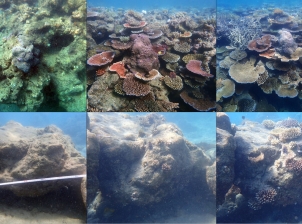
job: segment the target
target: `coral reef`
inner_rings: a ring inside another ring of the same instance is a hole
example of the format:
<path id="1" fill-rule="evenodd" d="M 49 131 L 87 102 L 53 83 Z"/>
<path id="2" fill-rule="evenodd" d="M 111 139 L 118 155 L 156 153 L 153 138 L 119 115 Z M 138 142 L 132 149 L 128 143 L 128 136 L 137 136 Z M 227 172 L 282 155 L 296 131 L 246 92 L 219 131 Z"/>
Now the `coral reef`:
<path id="1" fill-rule="evenodd" d="M 222 111 L 238 111 L 244 112 L 245 106 L 239 106 L 244 102 L 253 102 L 255 111 L 263 112 L 268 111 L 301 111 L 302 109 L 300 102 L 301 96 L 301 78 L 302 68 L 298 58 L 302 58 L 301 37 L 301 16 L 298 11 L 294 13 L 294 9 L 289 7 L 284 9 L 277 8 L 278 4 L 276 2 L 275 6 L 265 7 L 256 9 L 251 7 L 244 8 L 229 8 L 221 7 L 217 15 L 217 75 L 216 79 L 221 81 L 231 79 L 235 85 L 235 94 L 228 94 L 222 97 L 221 89 L 221 85 L 218 85 L 216 90 L 217 102 Z"/>
<path id="2" fill-rule="evenodd" d="M 25 111 L 85 111 L 86 100 L 85 81 L 85 52 L 86 41 L 85 24 L 86 2 L 82 0 L 75 0 L 71 1 L 67 0 L 57 1 L 48 0 L 46 1 L 1 1 L 0 6 L 1 13 L 0 34 L 1 41 L 0 48 L 0 86 L 1 90 L 0 99 L 0 104 L 14 105 L 6 110 Z"/>
<path id="3" fill-rule="evenodd" d="M 241 125 L 231 127 L 227 114 L 221 113 L 217 113 L 217 169 L 217 183 L 224 183 L 217 186 L 218 205 L 217 221 L 222 222 L 227 222 L 237 219 L 241 211 L 245 211 L 249 214 L 245 218 L 258 214 L 258 210 L 262 210 L 287 206 L 301 204 L 301 188 L 299 184 L 301 180 L 300 173 L 302 169 L 302 162 L 300 148 L 302 143 L 301 128 L 298 121 L 290 118 L 276 122 L 269 120 L 263 120 L 262 124 L 245 119 Z M 235 185 L 238 189 L 233 199 L 229 197 L 227 192 L 230 192 Z M 238 203 L 235 198 L 239 197 L 243 199 Z"/>
<path id="4" fill-rule="evenodd" d="M 161 203 L 165 202 L 166 198 L 182 192 L 192 181 L 198 183 L 198 192 L 206 191 L 211 195 L 215 190 L 215 169 L 214 160 L 206 155 L 204 150 L 191 143 L 184 138 L 180 129 L 175 125 L 171 123 L 167 123 L 162 115 L 149 113 L 142 116 L 132 116 L 122 113 L 115 113 L 112 115 L 109 113 L 89 113 L 89 122 L 87 155 L 88 165 L 87 177 L 88 189 L 88 219 L 98 218 L 100 222 L 107 222 L 109 217 L 102 215 L 102 211 L 107 207 L 125 207 L 125 209 L 138 206 L 145 208 L 149 206 L 157 206 Z"/>
<path id="5" fill-rule="evenodd" d="M 124 94 L 121 87 L 125 88 L 125 83 L 131 80 L 115 80 L 102 91 L 95 91 L 100 84 L 105 85 L 103 78 L 105 74 L 112 75 L 113 69 L 106 70 L 104 65 L 95 66 L 88 60 L 87 83 L 88 98 L 87 111 L 112 111 L 211 111 L 215 110 L 214 91 L 215 80 L 211 77 L 215 77 L 215 68 L 216 40 L 215 36 L 216 26 L 213 10 L 201 8 L 199 13 L 194 13 L 189 10 L 182 12 L 164 9 L 154 9 L 142 14 L 134 10 L 130 10 L 101 7 L 89 7 L 87 21 L 87 54 L 88 58 L 110 51 L 116 54 L 109 66 L 118 62 L 123 63 L 125 72 L 131 79 L 133 83 L 143 80 L 147 90 L 142 94 Z M 143 100 L 148 100 L 143 104 L 149 104 L 142 107 Z M 110 101 L 116 107 L 108 106 Z M 122 75 L 119 79 L 123 79 L 127 76 Z"/>
<path id="6" fill-rule="evenodd" d="M 2 137 L 0 143 L 0 162 L 1 166 L 0 173 L 0 182 L 6 182 L 52 177 L 86 174 L 86 160 L 75 148 L 69 136 L 64 135 L 60 129 L 53 125 L 42 128 L 26 127 L 14 121 L 10 121 L 4 126 L 0 127 L 0 132 Z M 73 180 L 64 180 L 57 182 L 52 181 L 44 182 L 31 183 L 19 185 L 9 185 L 4 188 L 19 196 L 26 197 L 37 197 L 58 189 L 62 187 L 70 185 L 76 186 L 80 192 L 81 186 L 81 180 L 75 179 Z"/>

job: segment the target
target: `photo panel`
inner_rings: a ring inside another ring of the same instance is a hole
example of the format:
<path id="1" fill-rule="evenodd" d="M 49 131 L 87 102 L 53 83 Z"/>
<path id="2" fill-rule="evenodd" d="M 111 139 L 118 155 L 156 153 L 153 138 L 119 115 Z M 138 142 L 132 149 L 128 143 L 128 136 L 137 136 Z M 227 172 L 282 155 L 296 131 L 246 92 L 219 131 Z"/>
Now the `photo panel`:
<path id="1" fill-rule="evenodd" d="M 301 155 L 302 149 L 302 113 L 234 113 L 217 113 L 217 133 L 216 146 L 217 154 L 217 223 L 299 223 L 302 219 L 301 183 L 302 159 Z"/>
<path id="2" fill-rule="evenodd" d="M 300 4 L 301 2 L 297 0 L 291 0 L 287 1 L 283 0 L 274 1 L 270 0 L 266 1 L 262 0 L 254 1 L 239 1 L 217 0 L 217 76 L 216 91 L 217 111 L 230 112 L 280 112 L 284 111 L 297 112 L 302 111 L 301 97 L 302 65 L 302 25 L 301 20 L 302 16 Z"/>
<path id="3" fill-rule="evenodd" d="M 97 1 L 87 0 L 87 7 L 87 112 L 169 112 L 180 111 L 184 112 L 195 111 L 215 111 L 215 82 L 214 78 L 216 71 L 216 0 L 207 1 L 189 0 L 185 3 L 178 1 L 166 0 L 142 1 L 134 0 L 121 2 L 116 0 Z"/>
<path id="4" fill-rule="evenodd" d="M 216 185 L 216 173 L 215 124 L 216 120 L 215 113 L 88 113 L 87 138 L 87 208 L 88 212 L 87 223 L 216 223 L 215 199 Z"/>
<path id="5" fill-rule="evenodd" d="M 2 0 L 0 6 L 0 111 L 5 112 L 48 112 L 52 111 L 57 112 L 77 112 L 86 111 L 86 53 L 86 0 Z"/>
<path id="6" fill-rule="evenodd" d="M 68 223 L 72 224 L 79 223 L 86 223 L 87 212 L 86 211 L 86 113 L 6 113 L 2 112 L 0 118 L 0 204 L 0 223 Z"/>

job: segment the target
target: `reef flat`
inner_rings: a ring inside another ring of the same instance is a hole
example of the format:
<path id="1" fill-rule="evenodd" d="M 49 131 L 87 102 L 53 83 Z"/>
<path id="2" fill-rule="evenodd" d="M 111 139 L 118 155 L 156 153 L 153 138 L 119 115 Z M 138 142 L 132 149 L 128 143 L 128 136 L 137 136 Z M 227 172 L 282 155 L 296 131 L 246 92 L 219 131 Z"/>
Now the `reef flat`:
<path id="1" fill-rule="evenodd" d="M 85 79 L 85 61 L 86 31 L 85 26 L 86 2 L 83 0 L 67 0 L 59 1 L 49 0 L 21 1 L 17 0 L 9 1 L 0 1 L 0 86 L 1 90 L 0 97 L 0 105 L 1 111 L 85 111 L 86 100 Z"/>
<path id="2" fill-rule="evenodd" d="M 218 8 L 217 27 L 217 68 L 216 91 L 217 111 L 223 111 L 228 112 L 237 111 L 246 112 L 257 111 L 261 112 L 268 111 L 302 111 L 301 103 L 302 95 L 301 89 L 302 59 L 302 10 L 294 3 L 281 7 L 277 3 L 269 4 L 264 3 L 258 7 L 251 6 L 227 8 L 221 7 Z"/>
<path id="3" fill-rule="evenodd" d="M 159 111 L 211 111 L 215 109 L 215 83 L 214 79 L 216 62 L 216 39 L 215 35 L 216 29 L 216 22 L 215 18 L 216 12 L 214 8 L 192 8 L 182 11 L 174 9 L 156 9 L 140 12 L 133 10 L 127 10 L 122 8 L 90 7 L 87 13 L 87 59 L 88 69 L 87 74 L 88 106 L 87 110 L 91 112 L 122 111 L 154 112 Z"/>

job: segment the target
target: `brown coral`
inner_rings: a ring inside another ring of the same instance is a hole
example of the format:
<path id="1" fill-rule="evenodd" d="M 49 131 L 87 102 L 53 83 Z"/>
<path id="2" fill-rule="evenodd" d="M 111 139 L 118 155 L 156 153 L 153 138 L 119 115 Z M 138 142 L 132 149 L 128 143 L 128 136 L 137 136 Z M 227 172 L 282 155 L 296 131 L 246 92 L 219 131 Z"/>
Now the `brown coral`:
<path id="1" fill-rule="evenodd" d="M 183 84 L 182 79 L 178 76 L 173 77 L 173 78 L 169 76 L 165 76 L 164 79 L 164 83 L 169 87 L 174 90 L 181 90 L 183 88 Z"/>
<path id="2" fill-rule="evenodd" d="M 268 50 L 269 47 L 271 47 L 271 35 L 268 34 L 261 37 L 262 38 L 257 38 L 253 40 L 251 40 L 248 44 L 247 48 L 250 50 L 259 52 L 263 52 L 267 50 Z"/>
<path id="3" fill-rule="evenodd" d="M 199 99 L 195 99 L 189 96 L 189 95 L 186 91 L 182 91 L 180 95 L 184 102 L 191 106 L 195 109 L 199 111 L 208 111 L 215 108 L 215 102 L 208 99 L 201 100 Z"/>
<path id="4" fill-rule="evenodd" d="M 94 55 L 87 60 L 87 64 L 93 66 L 101 66 L 110 63 L 113 59 L 115 55 L 115 52 L 111 51 L 106 51 L 99 54 Z"/>
<path id="5" fill-rule="evenodd" d="M 190 52 L 191 48 L 190 44 L 186 43 L 188 42 L 184 42 L 182 43 L 176 43 L 174 46 L 174 50 L 182 53 L 186 53 Z"/>
<path id="6" fill-rule="evenodd" d="M 186 68 L 190 71 L 196 74 L 206 77 L 213 77 L 213 75 L 206 72 L 201 68 L 202 62 L 198 60 L 191 60 L 186 64 Z"/>
<path id="7" fill-rule="evenodd" d="M 125 95 L 143 96 L 147 95 L 150 91 L 150 86 L 144 82 L 143 82 L 138 79 L 137 80 L 133 74 L 127 74 L 125 80 L 124 78 L 123 87 L 123 91 L 127 94 Z"/>

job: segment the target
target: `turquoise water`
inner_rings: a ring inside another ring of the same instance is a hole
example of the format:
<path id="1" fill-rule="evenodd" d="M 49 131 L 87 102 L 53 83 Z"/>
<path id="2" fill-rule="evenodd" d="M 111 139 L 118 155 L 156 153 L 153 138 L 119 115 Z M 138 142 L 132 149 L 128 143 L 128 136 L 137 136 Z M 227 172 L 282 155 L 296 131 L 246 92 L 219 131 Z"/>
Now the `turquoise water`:
<path id="1" fill-rule="evenodd" d="M 2 112 L 0 119 L 0 126 L 5 125 L 8 121 L 12 120 L 20 123 L 24 126 L 30 126 L 38 128 L 43 128 L 49 125 L 55 125 L 60 128 L 63 132 L 71 137 L 73 142 L 78 150 L 86 157 L 86 113 L 81 113 L 77 112 L 73 113 L 48 112 L 42 113 L 20 112 L 10 113 Z"/>
<path id="2" fill-rule="evenodd" d="M 148 10 L 162 8 L 169 8 L 174 7 L 179 9 L 184 8 L 192 8 L 211 7 L 215 7 L 216 5 L 216 1 L 214 0 L 188 0 L 184 2 L 185 1 L 175 0 L 176 1 L 170 0 L 155 0 L 149 1 L 127 0 L 129 1 L 105 0 L 100 1 L 98 0 L 88 0 L 87 3 L 88 6 L 101 6 L 106 7 L 123 8 L 127 9 L 144 10 Z"/>
<path id="3" fill-rule="evenodd" d="M 156 113 L 165 117 L 166 121 L 176 124 L 181 130 L 186 139 L 195 144 L 204 143 L 215 144 L 216 140 L 216 113 L 189 113 L 183 112 L 181 113 Z M 126 113 L 132 116 L 142 116 L 148 113 Z"/>

